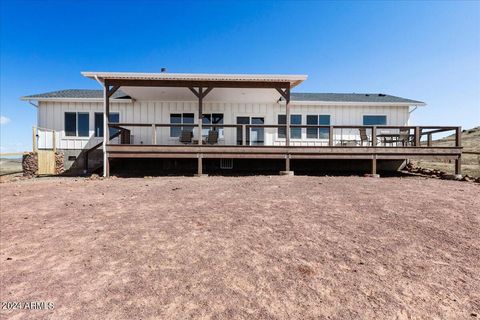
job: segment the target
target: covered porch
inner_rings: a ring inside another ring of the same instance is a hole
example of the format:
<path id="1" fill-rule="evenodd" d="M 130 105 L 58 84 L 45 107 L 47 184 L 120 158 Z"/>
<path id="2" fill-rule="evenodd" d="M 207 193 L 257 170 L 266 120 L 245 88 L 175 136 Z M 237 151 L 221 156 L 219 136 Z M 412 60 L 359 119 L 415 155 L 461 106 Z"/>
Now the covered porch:
<path id="1" fill-rule="evenodd" d="M 425 158 L 439 158 L 455 161 L 456 172 L 460 174 L 461 140 L 461 127 L 415 126 L 363 126 L 323 125 L 320 120 L 315 124 L 300 124 L 292 123 L 290 113 L 290 89 L 305 80 L 307 76 L 204 75 L 200 78 L 194 75 L 147 74 L 91 73 L 82 73 L 102 83 L 104 87 L 104 122 L 102 146 L 104 155 L 104 176 L 109 176 L 110 172 L 109 163 L 111 159 L 126 158 L 197 158 L 197 175 L 203 175 L 203 159 L 282 159 L 285 164 L 283 173 L 290 174 L 290 159 L 355 159 L 371 161 L 371 174 L 377 173 L 377 160 L 395 160 Z M 139 95 L 144 99 L 157 99 L 160 95 L 164 101 L 166 95 L 190 95 L 189 99 L 196 98 L 196 112 L 170 113 L 170 123 L 162 121 L 158 123 L 149 121 L 121 122 L 111 122 L 110 99 L 119 88 L 134 98 Z M 273 122 L 255 114 L 241 113 L 231 113 L 227 119 L 224 113 L 216 112 L 205 113 L 204 106 L 206 99 L 216 94 L 214 101 L 218 101 L 227 91 L 256 98 L 276 103 L 274 107 L 280 109 L 284 116 Z M 450 147 L 435 147 L 432 142 L 432 135 L 450 131 L 456 134 L 455 144 Z"/>

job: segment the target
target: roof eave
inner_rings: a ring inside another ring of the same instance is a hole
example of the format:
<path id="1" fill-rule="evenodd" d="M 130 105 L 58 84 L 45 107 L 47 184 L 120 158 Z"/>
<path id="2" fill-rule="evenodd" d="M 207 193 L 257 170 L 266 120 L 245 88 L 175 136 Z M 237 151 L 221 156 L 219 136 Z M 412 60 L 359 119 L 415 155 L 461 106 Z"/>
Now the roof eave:
<path id="1" fill-rule="evenodd" d="M 78 98 L 70 97 L 63 98 L 47 97 L 31 97 L 25 96 L 27 97 L 21 97 L 20 100 L 30 102 L 28 101 L 47 102 L 104 102 L 104 98 L 84 98 L 76 97 Z M 116 103 L 130 103 L 134 101 L 133 99 L 111 98 L 110 97 L 110 101 Z"/>
<path id="2" fill-rule="evenodd" d="M 292 88 L 300 84 L 309 77 L 305 75 L 259 74 L 198 74 L 176 73 L 140 73 L 118 72 L 97 72 L 85 71 L 80 74 L 88 78 L 104 83 L 105 79 L 151 80 L 156 80 L 201 81 L 227 81 L 242 82 L 246 81 L 267 82 L 289 82 Z"/>
<path id="3" fill-rule="evenodd" d="M 385 105 L 390 106 L 426 106 L 426 103 L 422 102 L 365 102 L 343 101 L 311 101 L 291 100 L 289 104 L 302 105 L 329 105 L 333 106 L 337 105 L 360 106 L 381 106 Z"/>

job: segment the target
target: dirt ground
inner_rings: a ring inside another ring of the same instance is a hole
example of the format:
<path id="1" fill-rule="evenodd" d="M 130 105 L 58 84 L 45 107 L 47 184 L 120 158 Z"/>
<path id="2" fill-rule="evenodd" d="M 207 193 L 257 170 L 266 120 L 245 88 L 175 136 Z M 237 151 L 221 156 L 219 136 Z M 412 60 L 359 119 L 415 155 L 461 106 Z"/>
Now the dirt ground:
<path id="1" fill-rule="evenodd" d="M 44 310 L 0 310 L 1 318 L 20 319 L 326 319 L 480 319 L 480 185 L 471 183 L 412 177 L 374 178 L 352 177 L 173 177 L 91 180 L 64 178 L 47 178 L 1 183 L 1 232 L 0 267 L 1 301 L 36 302 L 52 302 L 55 308 Z"/>

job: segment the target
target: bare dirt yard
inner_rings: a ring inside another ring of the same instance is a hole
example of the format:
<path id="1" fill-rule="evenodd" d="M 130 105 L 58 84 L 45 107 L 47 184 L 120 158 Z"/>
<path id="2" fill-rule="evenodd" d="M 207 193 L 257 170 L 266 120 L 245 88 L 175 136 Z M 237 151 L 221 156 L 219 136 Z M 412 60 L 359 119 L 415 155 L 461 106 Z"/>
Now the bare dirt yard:
<path id="1" fill-rule="evenodd" d="M 480 319 L 480 185 L 471 183 L 414 177 L 374 178 L 352 177 L 171 177 L 92 180 L 64 178 L 42 178 L 0 184 L 1 198 L 1 241 L 0 258 L 1 302 L 52 302 L 55 308 L 48 310 L 0 310 L 1 318 L 20 319 L 359 319 Z"/>

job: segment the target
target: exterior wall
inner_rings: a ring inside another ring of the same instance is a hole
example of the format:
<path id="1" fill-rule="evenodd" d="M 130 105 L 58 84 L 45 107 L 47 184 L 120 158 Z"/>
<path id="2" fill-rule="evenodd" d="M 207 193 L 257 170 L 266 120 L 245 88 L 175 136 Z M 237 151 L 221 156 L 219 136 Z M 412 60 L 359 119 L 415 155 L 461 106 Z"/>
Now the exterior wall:
<path id="1" fill-rule="evenodd" d="M 103 102 L 40 102 L 38 110 L 38 127 L 55 130 L 57 148 L 64 150 L 78 150 L 89 148 L 102 141 L 102 137 L 94 137 L 94 112 L 103 112 Z M 290 114 L 302 114 L 302 124 L 306 124 L 306 115 L 330 115 L 331 125 L 363 125 L 363 115 L 387 115 L 387 125 L 400 126 L 408 125 L 409 115 L 409 108 L 405 106 L 379 106 L 299 105 L 292 103 L 290 107 Z M 111 112 L 120 112 L 120 122 L 139 123 L 170 123 L 170 113 L 194 113 L 197 120 L 198 103 L 194 102 L 137 101 L 132 103 L 111 103 Z M 205 102 L 204 107 L 204 113 L 224 113 L 224 124 L 235 124 L 237 116 L 265 117 L 265 124 L 277 124 L 277 115 L 285 113 L 285 106 L 275 103 L 233 103 Z M 90 137 L 66 137 L 64 130 L 64 112 L 89 112 Z M 152 144 L 152 129 L 148 127 L 142 128 L 132 128 L 133 144 Z M 306 130 L 302 128 L 302 139 L 291 139 L 291 145 L 316 146 L 325 145 L 329 142 L 324 139 L 306 139 Z M 277 128 L 265 128 L 265 145 L 284 145 L 284 139 L 277 138 Z M 157 144 L 178 144 L 178 138 L 169 138 L 169 128 L 157 128 Z M 235 144 L 236 138 L 236 128 L 224 128 L 224 139 L 219 140 L 219 144 Z M 39 132 L 39 148 L 47 147 L 50 140 L 47 133 Z M 345 140 L 356 133 L 346 130 L 341 132 Z M 339 135 L 340 131 L 336 130 L 335 135 Z"/>

